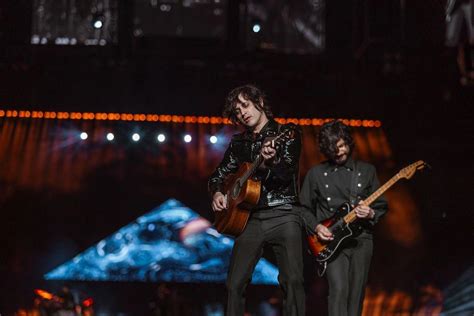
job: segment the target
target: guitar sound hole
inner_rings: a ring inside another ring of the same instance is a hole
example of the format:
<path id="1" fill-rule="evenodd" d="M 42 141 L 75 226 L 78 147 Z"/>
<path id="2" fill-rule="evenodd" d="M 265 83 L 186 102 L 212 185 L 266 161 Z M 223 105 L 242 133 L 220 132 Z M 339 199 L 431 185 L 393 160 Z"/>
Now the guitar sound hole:
<path id="1" fill-rule="evenodd" d="M 241 186 L 240 181 L 236 181 L 236 182 L 232 189 L 232 198 L 234 199 L 238 197 L 240 193 L 241 189 Z"/>

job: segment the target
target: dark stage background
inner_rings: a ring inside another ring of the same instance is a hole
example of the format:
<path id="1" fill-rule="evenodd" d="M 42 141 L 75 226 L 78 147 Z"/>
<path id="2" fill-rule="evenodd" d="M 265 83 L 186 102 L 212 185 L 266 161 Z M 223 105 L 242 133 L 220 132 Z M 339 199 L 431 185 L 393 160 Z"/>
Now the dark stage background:
<path id="1" fill-rule="evenodd" d="M 275 115 L 282 118 L 337 118 L 381 120 L 382 128 L 356 127 L 358 156 L 377 165 L 382 182 L 408 164 L 422 158 L 433 167 L 402 184 L 388 194 L 391 212 L 379 227 L 366 304 L 366 315 L 407 313 L 448 311 L 474 299 L 469 287 L 473 262 L 474 212 L 470 202 L 473 191 L 473 122 L 474 86 L 460 86 L 453 53 L 444 47 L 444 1 L 306 1 L 286 3 L 278 1 L 149 1 L 130 1 L 62 1 L 60 6 L 51 1 L 6 0 L 0 4 L 0 107 L 4 114 L 0 119 L 0 243 L 0 314 L 11 315 L 21 307 L 31 307 L 36 287 L 56 291 L 62 284 L 43 281 L 43 275 L 170 198 L 176 198 L 207 219 L 211 217 L 205 181 L 223 152 L 206 141 L 214 133 L 230 136 L 235 128 L 222 124 L 173 123 L 129 121 L 34 119 L 6 117 L 7 110 L 219 116 L 227 92 L 234 87 L 251 81 L 267 92 Z M 95 297 L 97 307 L 105 306 L 111 311 L 142 315 L 150 314 L 159 284 L 142 283 L 70 283 Z M 223 301 L 224 285 L 171 284 L 186 306 L 200 306 L 199 301 Z M 313 265 L 308 261 L 307 281 L 308 311 L 323 315 L 326 294 L 324 281 L 315 278 Z M 322 159 L 314 140 L 319 127 L 305 126 L 301 177 L 309 167 Z M 272 295 L 274 288 L 252 289 L 251 305 Z M 153 138 L 162 131 L 171 138 L 161 147 Z M 110 130 L 117 135 L 114 143 L 106 143 L 102 137 Z M 145 137 L 136 144 L 127 139 L 134 131 Z M 180 140 L 185 131 L 194 137 L 188 146 Z M 86 142 L 76 137 L 84 130 L 90 135 Z M 102 22 L 100 30 L 93 27 L 97 20 Z M 43 15 L 49 7 L 51 15 Z"/>

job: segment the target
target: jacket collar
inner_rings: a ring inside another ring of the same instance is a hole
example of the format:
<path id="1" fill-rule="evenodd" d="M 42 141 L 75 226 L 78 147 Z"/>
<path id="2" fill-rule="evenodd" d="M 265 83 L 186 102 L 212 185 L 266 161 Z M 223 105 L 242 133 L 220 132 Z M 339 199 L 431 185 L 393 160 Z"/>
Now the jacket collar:
<path id="1" fill-rule="evenodd" d="M 327 160 L 326 170 L 331 171 L 335 171 L 339 168 L 344 168 L 349 169 L 352 171 L 356 170 L 355 169 L 355 163 L 352 157 L 349 157 L 346 162 L 342 165 L 338 165 L 332 162 L 328 161 Z"/>
<path id="2" fill-rule="evenodd" d="M 242 138 L 254 140 L 255 139 L 259 139 L 268 136 L 272 136 L 277 133 L 278 128 L 278 124 L 275 120 L 271 119 L 268 120 L 268 121 L 263 127 L 260 132 L 256 133 L 254 133 L 250 130 L 246 130 L 245 132 L 241 134 Z"/>

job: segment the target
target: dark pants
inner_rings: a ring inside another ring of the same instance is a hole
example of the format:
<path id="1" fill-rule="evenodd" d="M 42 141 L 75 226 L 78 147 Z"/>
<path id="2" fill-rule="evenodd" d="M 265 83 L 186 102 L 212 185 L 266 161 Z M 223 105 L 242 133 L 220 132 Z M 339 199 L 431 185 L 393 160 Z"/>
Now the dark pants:
<path id="1" fill-rule="evenodd" d="M 365 291 L 365 287 L 367 280 L 373 248 L 373 242 L 371 238 L 359 238 L 348 241 L 334 260 L 328 264 L 326 273 L 329 286 L 329 296 L 328 300 L 329 308 L 329 316 L 352 316 L 361 315 Z"/>
<path id="2" fill-rule="evenodd" d="M 283 308 L 283 315 L 290 316 L 305 316 L 305 297 L 303 283 L 302 236 L 301 227 L 297 217 L 292 214 L 280 217 L 263 219 L 251 218 L 242 234 L 237 237 L 233 248 L 227 281 L 228 296 L 227 311 L 227 316 L 244 316 L 245 304 L 245 290 L 251 279 L 255 267 L 263 252 L 264 247 L 270 247 L 274 252 L 279 270 L 278 280 L 284 293 Z"/>

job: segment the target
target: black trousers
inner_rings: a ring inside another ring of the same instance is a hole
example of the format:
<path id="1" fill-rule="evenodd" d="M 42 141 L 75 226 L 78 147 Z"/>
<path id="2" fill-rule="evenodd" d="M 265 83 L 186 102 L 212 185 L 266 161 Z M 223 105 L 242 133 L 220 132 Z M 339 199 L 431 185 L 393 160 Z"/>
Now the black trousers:
<path id="1" fill-rule="evenodd" d="M 329 286 L 328 308 L 329 312 L 329 316 L 352 316 L 361 315 L 365 291 L 373 249 L 373 240 L 370 238 L 364 238 L 358 237 L 347 242 L 334 260 L 328 263 L 326 274 Z"/>
<path id="2" fill-rule="evenodd" d="M 242 234 L 236 238 L 232 253 L 227 281 L 228 296 L 227 311 L 227 316 L 243 316 L 245 309 L 245 290 L 251 279 L 255 266 L 262 255 L 264 247 L 271 247 L 275 255 L 279 271 L 278 281 L 284 294 L 283 305 L 283 315 L 290 316 L 305 316 L 305 297 L 303 283 L 302 234 L 299 218 L 289 211 L 288 215 L 280 216 L 273 218 L 251 218 Z"/>

